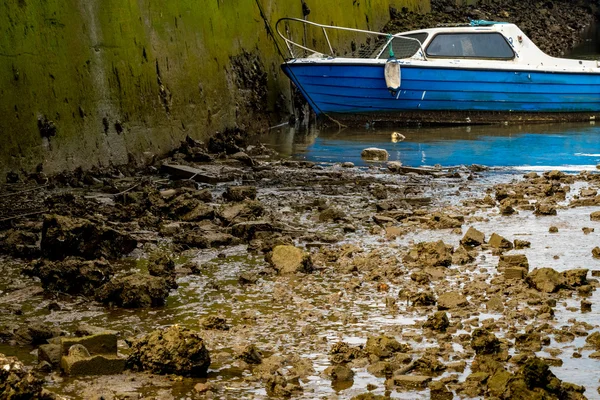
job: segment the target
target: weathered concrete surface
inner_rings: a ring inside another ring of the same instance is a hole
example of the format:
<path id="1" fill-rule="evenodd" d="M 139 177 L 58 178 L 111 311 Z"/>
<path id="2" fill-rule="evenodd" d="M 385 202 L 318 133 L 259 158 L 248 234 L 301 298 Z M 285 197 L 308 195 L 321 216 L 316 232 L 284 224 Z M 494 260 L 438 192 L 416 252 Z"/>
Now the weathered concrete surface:
<path id="1" fill-rule="evenodd" d="M 280 60 L 254 0 L 242 0 L 205 2 L 133 0 L 51 0 L 40 2 L 21 0 L 4 2 L 0 9 L 0 177 L 3 181 L 7 171 L 23 168 L 28 172 L 41 163 L 45 172 L 103 164 L 128 162 L 130 154 L 138 156 L 144 152 L 163 153 L 171 149 L 188 135 L 199 139 L 228 127 L 239 127 L 253 130 L 268 127 L 268 114 L 286 107 L 279 94 L 289 92 L 289 84 L 279 69 Z M 343 0 L 320 2 L 308 0 L 311 21 L 361 28 L 379 29 L 389 20 L 389 7 L 429 10 L 429 0 L 373 0 L 366 2 Z M 261 0 L 263 7 L 271 23 L 284 16 L 302 17 L 302 2 L 289 0 Z"/>

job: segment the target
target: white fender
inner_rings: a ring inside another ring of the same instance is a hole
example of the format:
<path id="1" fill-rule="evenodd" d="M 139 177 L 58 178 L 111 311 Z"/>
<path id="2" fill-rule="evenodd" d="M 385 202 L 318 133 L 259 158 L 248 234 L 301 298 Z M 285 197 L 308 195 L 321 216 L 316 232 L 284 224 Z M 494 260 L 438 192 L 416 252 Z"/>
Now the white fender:
<path id="1" fill-rule="evenodd" d="M 396 59 L 389 59 L 385 64 L 384 70 L 384 74 L 387 88 L 392 91 L 399 91 L 401 84 L 401 69 L 399 64 Z"/>

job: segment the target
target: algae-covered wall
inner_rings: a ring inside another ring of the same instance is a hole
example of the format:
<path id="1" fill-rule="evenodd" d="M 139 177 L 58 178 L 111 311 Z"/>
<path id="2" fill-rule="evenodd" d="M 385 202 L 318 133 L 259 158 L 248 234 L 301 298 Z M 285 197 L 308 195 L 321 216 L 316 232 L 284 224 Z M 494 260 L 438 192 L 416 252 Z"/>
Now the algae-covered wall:
<path id="1" fill-rule="evenodd" d="M 90 166 L 123 163 L 146 152 L 161 154 L 174 147 L 187 135 L 202 139 L 218 130 L 236 126 L 251 131 L 266 126 L 286 109 L 285 97 L 290 89 L 279 68 L 280 59 L 269 36 L 255 0 L 5 0 L 0 9 L 0 177 L 10 170 L 30 171 L 40 164 L 46 172 Z M 387 22 L 390 7 L 427 11 L 429 0 L 307 0 L 311 21 L 362 28 L 379 29 Z M 302 17 L 302 0 L 260 0 L 268 20 L 273 24 L 282 16 Z"/>

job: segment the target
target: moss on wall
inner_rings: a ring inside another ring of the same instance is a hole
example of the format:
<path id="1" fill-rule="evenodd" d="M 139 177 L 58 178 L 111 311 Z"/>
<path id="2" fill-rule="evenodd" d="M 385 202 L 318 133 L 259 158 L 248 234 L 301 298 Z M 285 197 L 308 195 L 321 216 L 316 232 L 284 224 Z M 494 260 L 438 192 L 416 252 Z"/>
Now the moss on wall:
<path id="1" fill-rule="evenodd" d="M 280 94 L 287 95 L 289 85 L 279 70 L 280 60 L 254 0 L 172 0 L 7 0 L 0 7 L 0 177 L 9 170 L 30 170 L 41 164 L 46 172 L 111 163 L 123 163 L 144 152 L 163 153 L 176 146 L 186 135 L 201 139 L 226 127 L 238 126 L 252 130 L 266 125 L 270 114 L 284 107 Z M 339 0 L 323 2 L 308 0 L 311 21 L 361 28 L 378 29 L 388 21 L 390 7 L 427 11 L 429 0 Z M 271 23 L 284 16 L 302 17 L 302 0 L 260 0 Z"/>

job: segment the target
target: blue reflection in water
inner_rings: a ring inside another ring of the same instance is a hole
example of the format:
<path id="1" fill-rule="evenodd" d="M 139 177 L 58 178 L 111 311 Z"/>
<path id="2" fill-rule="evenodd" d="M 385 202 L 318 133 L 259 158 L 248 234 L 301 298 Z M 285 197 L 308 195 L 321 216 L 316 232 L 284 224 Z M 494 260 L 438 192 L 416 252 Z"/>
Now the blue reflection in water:
<path id="1" fill-rule="evenodd" d="M 485 126 L 422 128 L 390 130 L 350 130 L 297 133 L 293 130 L 285 129 L 262 139 L 284 154 L 297 158 L 320 162 L 339 162 L 350 161 L 358 165 L 369 165 L 359 157 L 361 152 L 366 147 L 384 148 L 390 153 L 390 161 L 400 161 L 407 166 L 419 166 L 440 164 L 444 166 L 479 164 L 488 166 L 545 168 L 552 167 L 567 169 L 579 169 L 569 167 L 594 167 L 600 163 L 600 127 L 588 124 L 567 124 L 512 126 Z M 393 141 L 399 135 L 405 136 L 402 141 Z"/>

